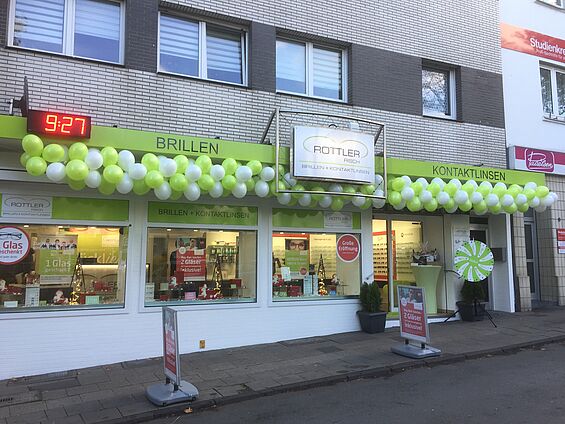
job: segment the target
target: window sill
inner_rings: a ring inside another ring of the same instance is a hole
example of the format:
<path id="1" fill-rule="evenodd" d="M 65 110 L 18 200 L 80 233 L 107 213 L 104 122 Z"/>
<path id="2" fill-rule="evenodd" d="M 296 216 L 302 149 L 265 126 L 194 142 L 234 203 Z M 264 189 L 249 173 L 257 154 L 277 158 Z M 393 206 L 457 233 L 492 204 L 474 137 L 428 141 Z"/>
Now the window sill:
<path id="1" fill-rule="evenodd" d="M 435 119 L 444 121 L 459 122 L 456 117 L 442 115 L 422 114 L 422 117 L 427 118 Z"/>
<path id="2" fill-rule="evenodd" d="M 53 52 L 22 47 L 14 46 L 7 45 L 6 48 L 10 50 L 19 51 L 49 56 L 56 58 L 75 60 L 81 62 L 91 63 L 95 64 L 106 65 L 121 68 L 125 68 L 125 64 L 122 62 L 112 62 L 96 59 L 77 56 L 62 54 L 64 53 Z"/>
<path id="3" fill-rule="evenodd" d="M 544 114 L 543 117 L 543 121 L 553 123 L 565 125 L 565 116 L 559 116 Z"/>
<path id="4" fill-rule="evenodd" d="M 293 97 L 298 97 L 304 99 L 316 100 L 321 101 L 345 105 L 349 104 L 344 100 L 341 100 L 322 97 L 312 96 L 306 94 L 290 92 L 286 91 L 278 90 L 277 89 L 276 94 L 288 96 Z"/>
<path id="5" fill-rule="evenodd" d="M 219 80 L 207 79 L 194 76 L 176 73 L 159 70 L 158 69 L 157 74 L 161 76 L 168 76 L 175 77 L 197 81 L 207 83 L 215 84 L 223 86 L 226 86 L 234 88 L 249 89 L 250 87 L 246 84 L 241 84 L 224 81 Z"/>
<path id="6" fill-rule="evenodd" d="M 75 317 L 125 314 L 129 313 L 123 304 L 110 304 L 106 305 L 94 306 L 90 305 L 70 306 L 60 306 L 28 308 L 3 308 L 0 311 L 0 320 L 7 319 L 44 318 L 54 318 Z"/>

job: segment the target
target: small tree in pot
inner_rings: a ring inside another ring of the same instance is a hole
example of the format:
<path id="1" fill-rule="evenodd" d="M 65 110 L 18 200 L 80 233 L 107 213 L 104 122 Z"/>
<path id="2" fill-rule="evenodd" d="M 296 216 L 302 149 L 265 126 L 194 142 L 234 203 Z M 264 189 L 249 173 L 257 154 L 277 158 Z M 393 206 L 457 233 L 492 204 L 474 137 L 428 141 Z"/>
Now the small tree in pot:
<path id="1" fill-rule="evenodd" d="M 387 313 L 380 311 L 381 300 L 380 289 L 376 283 L 369 284 L 365 282 L 362 285 L 360 293 L 360 301 L 363 309 L 357 312 L 362 330 L 367 333 L 373 334 L 384 331 L 386 323 L 386 317 Z"/>
<path id="2" fill-rule="evenodd" d="M 476 321 L 483 320 L 485 312 L 484 305 L 485 294 L 481 282 L 472 282 L 465 280 L 460 292 L 462 300 L 457 302 L 456 303 L 460 316 L 463 321 Z"/>

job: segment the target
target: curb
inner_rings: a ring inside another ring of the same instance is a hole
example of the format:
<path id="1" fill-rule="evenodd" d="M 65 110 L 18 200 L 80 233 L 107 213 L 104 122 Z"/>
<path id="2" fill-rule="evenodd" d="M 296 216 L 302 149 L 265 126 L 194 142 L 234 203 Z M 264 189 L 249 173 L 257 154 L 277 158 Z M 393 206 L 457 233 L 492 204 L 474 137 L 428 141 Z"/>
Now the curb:
<path id="1" fill-rule="evenodd" d="M 443 356 L 420 360 L 413 360 L 405 363 L 371 368 L 344 374 L 319 378 L 311 380 L 278 386 L 257 391 L 248 391 L 235 395 L 214 399 L 200 400 L 190 403 L 182 403 L 164 407 L 159 407 L 154 410 L 125 417 L 97 422 L 101 424 L 136 424 L 168 416 L 183 415 L 186 408 L 191 408 L 194 413 L 217 407 L 283 393 L 299 391 L 334 385 L 339 383 L 365 379 L 378 378 L 395 375 L 408 370 L 426 367 L 431 367 L 450 364 L 490 356 L 508 355 L 517 353 L 522 349 L 540 347 L 546 345 L 565 341 L 565 335 L 549 337 L 544 339 L 514 344 L 501 347 L 459 354 L 447 354 Z"/>

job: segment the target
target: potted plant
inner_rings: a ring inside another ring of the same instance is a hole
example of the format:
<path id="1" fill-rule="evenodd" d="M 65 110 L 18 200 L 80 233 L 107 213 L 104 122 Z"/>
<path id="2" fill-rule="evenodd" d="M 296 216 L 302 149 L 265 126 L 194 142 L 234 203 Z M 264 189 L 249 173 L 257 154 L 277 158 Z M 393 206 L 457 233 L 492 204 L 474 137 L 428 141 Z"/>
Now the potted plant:
<path id="1" fill-rule="evenodd" d="M 387 313 L 380 310 L 381 300 L 380 289 L 376 283 L 369 284 L 365 281 L 362 285 L 360 293 L 360 301 L 362 306 L 362 310 L 357 312 L 362 330 L 367 333 L 373 334 L 375 333 L 384 332 L 386 321 L 386 317 Z"/>
<path id="2" fill-rule="evenodd" d="M 485 314 L 484 303 L 485 294 L 481 283 L 477 282 L 472 282 L 465 280 L 461 289 L 461 300 L 456 303 L 460 316 L 463 321 L 476 321 L 483 320 Z"/>

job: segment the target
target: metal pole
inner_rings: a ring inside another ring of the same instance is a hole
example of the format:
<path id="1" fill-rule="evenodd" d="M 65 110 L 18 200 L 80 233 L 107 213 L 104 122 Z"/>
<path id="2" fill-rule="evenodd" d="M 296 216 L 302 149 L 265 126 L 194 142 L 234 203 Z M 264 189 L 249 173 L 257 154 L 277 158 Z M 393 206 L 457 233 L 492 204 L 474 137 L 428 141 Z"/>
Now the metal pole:
<path id="1" fill-rule="evenodd" d="M 271 114 L 267 125 L 262 135 L 260 142 L 260 144 L 265 144 L 264 142 L 269 131 L 274 117 L 276 112 L 276 108 Z"/>
<path id="2" fill-rule="evenodd" d="M 280 108 L 276 107 L 274 112 L 275 120 L 275 143 L 276 147 L 275 154 L 275 164 L 276 162 L 275 171 L 275 193 L 278 194 L 279 192 L 278 188 L 279 176 L 279 159 L 280 161 L 279 154 L 280 143 L 279 134 L 279 122 Z"/>

